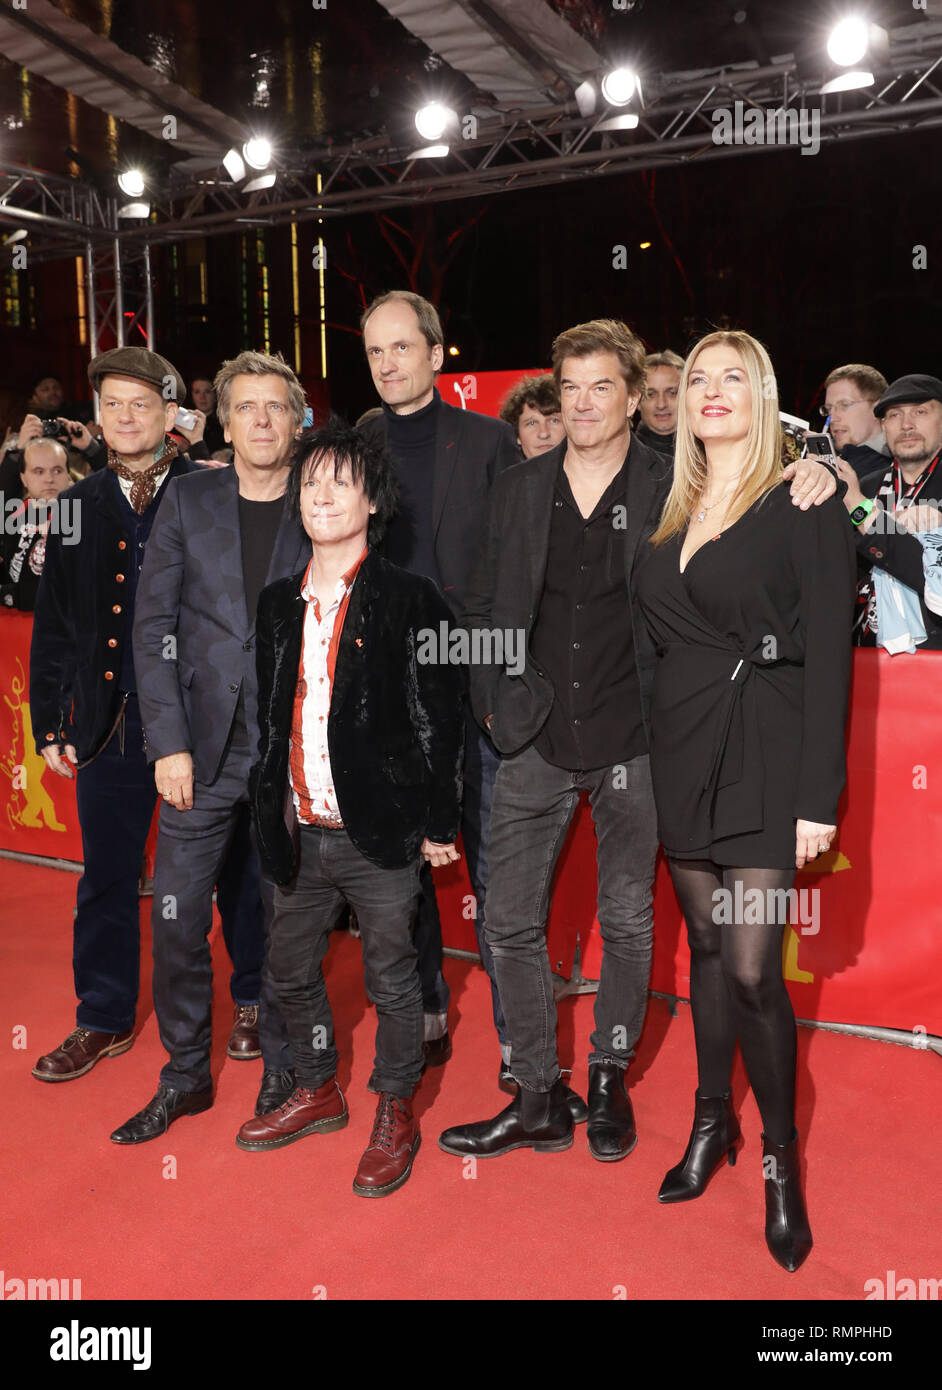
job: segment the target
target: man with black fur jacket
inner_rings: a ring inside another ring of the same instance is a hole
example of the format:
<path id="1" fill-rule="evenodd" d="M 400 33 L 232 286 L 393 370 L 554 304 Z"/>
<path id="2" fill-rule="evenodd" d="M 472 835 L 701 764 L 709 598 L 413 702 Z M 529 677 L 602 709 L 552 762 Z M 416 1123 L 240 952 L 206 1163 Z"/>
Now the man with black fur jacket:
<path id="1" fill-rule="evenodd" d="M 376 1058 L 368 1088 L 379 1095 L 372 1134 L 354 1180 L 354 1192 L 364 1197 L 384 1197 L 406 1182 L 421 1138 L 411 1099 L 424 1065 L 422 997 L 412 932 L 421 863 L 445 864 L 459 858 L 453 843 L 458 833 L 464 732 L 462 670 L 450 661 L 449 610 L 431 581 L 399 569 L 372 550 L 393 510 L 396 488 L 389 458 L 355 430 L 334 423 L 301 436 L 285 505 L 297 512 L 312 543 L 312 557 L 304 571 L 266 587 L 259 601 L 257 624 L 259 760 L 250 777 L 260 855 L 277 884 L 266 969 L 292 1044 L 298 1088 L 279 1109 L 245 1122 L 236 1141 L 245 1150 L 268 1150 L 346 1126 L 349 1113 L 336 1079 L 337 1053 L 321 966 L 339 907 L 352 906 L 359 920 L 367 989 L 377 1011 Z"/>

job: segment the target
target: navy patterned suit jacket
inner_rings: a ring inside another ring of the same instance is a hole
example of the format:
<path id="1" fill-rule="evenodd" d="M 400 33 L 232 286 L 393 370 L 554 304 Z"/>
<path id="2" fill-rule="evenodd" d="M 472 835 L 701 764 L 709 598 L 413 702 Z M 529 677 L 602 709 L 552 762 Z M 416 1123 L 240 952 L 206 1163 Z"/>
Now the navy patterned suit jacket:
<path id="1" fill-rule="evenodd" d="M 196 781 L 212 783 L 218 771 L 241 692 L 253 755 L 257 745 L 257 686 L 254 621 L 250 623 L 246 611 L 238 501 L 238 477 L 234 467 L 204 470 L 172 481 L 155 521 L 139 583 L 134 628 L 134 653 L 139 699 L 149 761 L 181 751 L 192 752 Z M 312 548 L 298 518 L 282 516 L 265 584 L 294 574 L 306 567 Z"/>

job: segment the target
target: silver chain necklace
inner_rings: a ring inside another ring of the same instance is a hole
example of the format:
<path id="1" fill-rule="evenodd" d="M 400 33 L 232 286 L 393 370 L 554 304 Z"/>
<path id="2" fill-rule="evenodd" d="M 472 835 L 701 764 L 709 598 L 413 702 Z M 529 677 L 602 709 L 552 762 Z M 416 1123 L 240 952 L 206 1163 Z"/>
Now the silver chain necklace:
<path id="1" fill-rule="evenodd" d="M 695 519 L 699 524 L 706 520 L 707 514 L 711 511 L 733 491 L 732 485 L 712 504 L 701 508 L 695 515 Z"/>

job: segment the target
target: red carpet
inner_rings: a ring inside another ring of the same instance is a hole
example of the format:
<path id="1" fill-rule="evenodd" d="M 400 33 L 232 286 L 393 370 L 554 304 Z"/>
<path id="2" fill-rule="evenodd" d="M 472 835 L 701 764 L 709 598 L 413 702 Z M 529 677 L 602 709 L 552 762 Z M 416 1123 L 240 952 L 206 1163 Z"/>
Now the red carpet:
<path id="1" fill-rule="evenodd" d="M 347 1129 L 267 1154 L 244 1154 L 233 1143 L 239 1124 L 252 1114 L 262 1065 L 225 1060 L 229 1021 L 228 962 L 217 930 L 215 1064 L 219 1098 L 210 1113 L 180 1120 L 162 1139 L 130 1150 L 111 1145 L 107 1134 L 151 1097 L 164 1058 L 150 1002 L 148 929 L 136 1046 L 73 1083 L 42 1085 L 28 1074 L 37 1056 L 59 1043 L 72 1026 L 71 919 L 76 877 L 2 860 L 2 1035 L 4 1216 L 0 1260 L 4 1278 L 80 1278 L 83 1299 L 566 1299 L 863 1299 L 869 1278 L 942 1278 L 942 1197 L 937 1154 L 942 1068 L 935 1053 L 799 1029 L 799 1121 L 808 1159 L 807 1195 L 816 1249 L 793 1276 L 776 1267 L 763 1244 L 760 1120 L 741 1071 L 734 1086 L 747 1142 L 735 1169 L 723 1168 L 700 1201 L 663 1208 L 654 1197 L 665 1170 L 680 1158 L 688 1135 L 696 1079 L 689 1007 L 671 1019 L 666 1004 L 653 999 L 632 1084 L 640 1144 L 623 1164 L 602 1165 L 589 1158 L 581 1126 L 572 1149 L 558 1156 L 521 1151 L 478 1164 L 475 1176 L 436 1146 L 444 1126 L 494 1115 L 505 1103 L 495 1084 L 498 1057 L 484 972 L 464 962 L 447 961 L 455 1052 L 447 1067 L 428 1073 L 418 1096 L 424 1140 L 410 1182 L 387 1199 L 367 1201 L 352 1195 L 351 1180 L 371 1127 L 375 1099 L 364 1090 L 371 1064 L 374 1017 L 363 996 L 358 942 L 337 932 L 329 959 L 329 984 L 351 1118 Z M 560 1005 L 561 1055 L 584 1094 L 592 996 Z M 26 1028 L 26 1050 L 15 1047 L 18 1028 Z"/>

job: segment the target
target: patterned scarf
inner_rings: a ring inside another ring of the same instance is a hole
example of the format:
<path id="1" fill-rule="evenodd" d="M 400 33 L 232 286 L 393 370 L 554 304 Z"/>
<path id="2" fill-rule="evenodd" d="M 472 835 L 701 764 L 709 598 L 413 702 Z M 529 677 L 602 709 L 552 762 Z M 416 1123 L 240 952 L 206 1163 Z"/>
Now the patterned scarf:
<path id="1" fill-rule="evenodd" d="M 179 451 L 179 445 L 169 436 L 165 436 L 161 451 L 153 463 L 143 470 L 134 470 L 128 467 L 110 447 L 108 451 L 108 467 L 114 471 L 118 477 L 131 483 L 130 504 L 137 514 L 142 514 L 153 500 L 156 478 L 166 471 Z"/>

